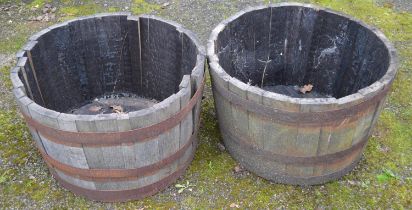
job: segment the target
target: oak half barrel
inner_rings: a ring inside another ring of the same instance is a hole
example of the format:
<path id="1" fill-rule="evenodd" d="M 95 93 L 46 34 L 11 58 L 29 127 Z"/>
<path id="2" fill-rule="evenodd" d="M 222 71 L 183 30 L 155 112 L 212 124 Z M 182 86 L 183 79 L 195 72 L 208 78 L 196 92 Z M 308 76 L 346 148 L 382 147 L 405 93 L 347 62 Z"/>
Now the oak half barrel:
<path id="1" fill-rule="evenodd" d="M 139 199 L 156 193 L 167 187 L 181 176 L 192 160 L 196 146 L 196 138 L 199 122 L 199 116 L 203 87 L 205 52 L 192 32 L 175 23 L 152 16 L 134 16 L 123 13 L 110 13 L 79 18 L 50 27 L 32 36 L 21 52 L 17 53 L 18 63 L 11 71 L 14 95 L 39 150 L 48 166 L 53 177 L 64 187 L 75 193 L 93 200 L 112 202 Z"/>
<path id="2" fill-rule="evenodd" d="M 360 159 L 368 139 L 377 120 L 396 73 L 398 63 L 395 49 L 380 31 L 346 15 L 312 5 L 293 3 L 283 3 L 267 6 L 248 8 L 221 22 L 210 35 L 207 52 L 218 120 L 224 143 L 233 157 L 247 169 L 262 177 L 275 182 L 299 185 L 308 185 L 319 184 L 339 178 L 354 168 Z"/>

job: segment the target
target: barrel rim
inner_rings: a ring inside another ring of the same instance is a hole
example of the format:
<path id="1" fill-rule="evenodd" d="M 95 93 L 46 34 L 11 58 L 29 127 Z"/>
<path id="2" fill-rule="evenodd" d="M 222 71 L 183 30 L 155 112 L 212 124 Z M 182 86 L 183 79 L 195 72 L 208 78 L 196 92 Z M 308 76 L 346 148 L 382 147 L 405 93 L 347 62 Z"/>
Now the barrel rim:
<path id="1" fill-rule="evenodd" d="M 375 96 L 385 89 L 390 88 L 395 77 L 399 66 L 399 62 L 398 55 L 394 46 L 384 34 L 382 31 L 375 27 L 369 25 L 360 20 L 343 13 L 327 8 L 312 4 L 296 3 L 280 3 L 256 6 L 249 7 L 238 12 L 221 22 L 212 30 L 207 43 L 207 56 L 209 61 L 210 69 L 220 76 L 225 82 L 238 88 L 269 99 L 277 101 L 285 102 L 289 104 L 298 106 L 307 105 L 317 105 L 323 110 L 333 110 L 358 104 Z M 270 8 L 278 8 L 280 7 L 301 7 L 313 9 L 318 11 L 321 10 L 346 18 L 357 23 L 361 26 L 373 32 L 380 41 L 384 44 L 389 56 L 389 65 L 386 72 L 381 78 L 370 85 L 359 90 L 355 93 L 336 99 L 335 97 L 329 98 L 296 98 L 282 94 L 264 90 L 258 87 L 251 86 L 228 74 L 219 63 L 219 60 L 215 52 L 215 42 L 217 39 L 219 34 L 229 23 L 245 14 L 249 12 Z M 306 112 L 301 110 L 300 110 L 300 112 Z"/>
<path id="2" fill-rule="evenodd" d="M 27 107 L 27 111 L 32 111 L 33 108 L 39 114 L 44 115 L 53 120 L 78 121 L 95 121 L 100 119 L 105 120 L 118 120 L 125 119 L 137 116 L 145 116 L 177 100 L 181 100 L 176 96 L 187 91 L 187 88 L 193 88 L 191 87 L 185 87 L 174 93 L 157 104 L 153 107 L 149 107 L 141 110 L 118 114 L 116 113 L 92 115 L 78 115 L 56 111 L 45 107 L 32 100 L 27 94 L 23 83 L 17 74 L 22 72 L 22 68 L 26 65 L 28 61 L 26 51 L 34 47 L 37 43 L 37 39 L 54 29 L 66 26 L 70 23 L 77 21 L 96 18 L 103 18 L 109 16 L 126 16 L 128 20 L 134 20 L 138 21 L 141 18 L 151 19 L 161 21 L 175 27 L 178 32 L 183 33 L 189 37 L 189 38 L 196 47 L 197 53 L 196 58 L 196 62 L 189 76 L 191 79 L 199 77 L 203 77 L 203 70 L 206 53 L 204 48 L 195 34 L 191 31 L 183 27 L 181 24 L 152 15 L 133 15 L 128 12 L 117 12 L 113 13 L 101 13 L 88 16 L 84 16 L 80 17 L 50 26 L 38 32 L 31 36 L 21 50 L 16 53 L 17 63 L 10 71 L 10 77 L 12 81 L 13 87 L 12 91 L 17 101 Z M 197 83 L 196 90 L 200 88 L 200 84 Z M 181 82 L 185 79 L 183 75 Z M 52 125 L 56 129 L 60 129 L 57 127 Z"/>

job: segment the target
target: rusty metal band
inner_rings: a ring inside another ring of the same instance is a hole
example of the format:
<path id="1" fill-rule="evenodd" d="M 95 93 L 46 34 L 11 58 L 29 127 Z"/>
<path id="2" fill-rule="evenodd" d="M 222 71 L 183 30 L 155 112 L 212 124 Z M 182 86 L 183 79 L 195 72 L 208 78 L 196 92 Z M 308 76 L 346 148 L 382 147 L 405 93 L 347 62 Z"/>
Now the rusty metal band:
<path id="1" fill-rule="evenodd" d="M 178 179 L 185 171 L 192 161 L 194 156 L 194 151 L 186 163 L 182 167 L 165 178 L 164 178 L 159 181 L 140 188 L 124 190 L 96 190 L 88 189 L 74 185 L 64 180 L 57 174 L 53 168 L 49 168 L 53 176 L 59 183 L 63 187 L 73 192 L 74 194 L 87 197 L 89 199 L 98 201 L 111 202 L 115 202 L 132 200 L 141 199 L 155 194 L 163 190 Z"/>
<path id="2" fill-rule="evenodd" d="M 265 150 L 258 148 L 254 145 L 250 144 L 248 140 L 244 137 L 240 137 L 234 134 L 228 129 L 223 129 L 222 134 L 226 140 L 232 141 L 248 154 L 258 156 L 270 161 L 274 161 L 285 164 L 298 165 L 325 165 L 329 163 L 333 163 L 360 152 L 366 144 L 368 140 L 369 136 L 367 135 L 358 142 L 349 148 L 335 153 L 317 156 L 305 157 L 290 156 L 278 154 Z"/>
<path id="3" fill-rule="evenodd" d="M 129 169 L 93 169 L 79 168 L 68 165 L 57 160 L 46 154 L 46 152 L 40 149 L 39 150 L 44 160 L 49 166 L 57 169 L 69 175 L 77 177 L 83 180 L 100 181 L 100 182 L 118 180 L 134 180 L 153 174 L 163 168 L 173 163 L 183 157 L 185 153 L 191 145 L 195 146 L 198 131 L 197 127 L 194 133 L 190 137 L 188 142 L 174 154 L 153 164 L 145 166 L 139 168 Z"/>
<path id="4" fill-rule="evenodd" d="M 242 98 L 236 94 L 226 89 L 215 83 L 212 85 L 215 93 L 217 93 L 222 96 L 223 99 L 228 101 L 234 105 L 244 110 L 258 114 L 264 118 L 269 119 L 275 122 L 281 123 L 292 124 L 296 125 L 297 124 L 318 125 L 321 123 L 323 124 L 332 123 L 349 118 L 356 115 L 364 110 L 368 109 L 372 105 L 383 99 L 389 90 L 389 88 L 387 87 L 374 96 L 367 100 L 360 103 L 347 108 L 326 111 L 318 112 L 290 112 L 272 108 L 246 99 Z"/>
<path id="5" fill-rule="evenodd" d="M 101 146 L 112 146 L 130 143 L 147 141 L 173 128 L 183 120 L 196 104 L 200 102 L 205 82 L 205 78 L 202 83 L 186 106 L 173 116 L 159 123 L 146 127 L 120 132 L 75 132 L 59 130 L 42 124 L 38 122 L 30 117 L 23 114 L 24 117 L 28 125 L 34 128 L 43 136 L 49 140 L 60 144 L 79 147 L 84 146 L 100 147 Z"/>

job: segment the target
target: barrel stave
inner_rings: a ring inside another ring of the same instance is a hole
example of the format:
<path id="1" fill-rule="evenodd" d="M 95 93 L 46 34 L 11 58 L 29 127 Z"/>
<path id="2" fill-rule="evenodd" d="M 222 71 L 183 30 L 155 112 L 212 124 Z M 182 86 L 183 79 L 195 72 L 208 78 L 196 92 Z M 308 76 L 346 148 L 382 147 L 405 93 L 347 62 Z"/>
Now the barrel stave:
<path id="1" fill-rule="evenodd" d="M 200 108 L 204 79 L 204 50 L 192 33 L 178 24 L 151 16 L 143 16 L 135 17 L 128 14 L 102 14 L 77 19 L 53 26 L 34 35 L 19 54 L 18 63 L 10 75 L 13 85 L 13 92 L 22 113 L 28 123 L 28 127 L 52 174 L 62 185 L 76 193 L 92 199 L 106 201 L 119 201 L 142 198 L 155 193 L 167 187 L 181 175 L 193 159 L 196 138 L 200 117 Z M 159 103 L 144 109 L 127 113 L 88 115 L 76 115 L 62 112 L 80 100 L 81 103 L 106 92 L 131 91 L 140 95 L 146 92 L 148 97 L 158 99 Z M 82 84 L 69 84 L 61 79 L 63 72 L 68 72 L 69 76 L 79 76 Z M 71 100 L 58 100 L 59 96 L 65 97 L 71 94 L 77 95 Z M 63 71 L 55 74 L 58 80 L 50 82 L 52 73 L 59 69 Z M 46 62 L 49 54 L 55 58 L 50 64 Z M 52 45 L 57 44 L 56 49 L 47 49 L 47 44 Z M 65 94 L 71 85 L 76 86 L 72 92 Z M 114 76 L 121 82 L 110 83 Z M 53 36 L 68 38 L 61 41 Z M 38 82 L 36 74 L 42 76 Z M 116 76 L 113 69 L 119 69 Z M 57 88 L 61 82 L 63 87 Z M 111 24 L 112 28 L 104 27 Z M 68 48 L 63 53 L 62 48 Z M 150 65 L 157 60 L 156 65 Z"/>

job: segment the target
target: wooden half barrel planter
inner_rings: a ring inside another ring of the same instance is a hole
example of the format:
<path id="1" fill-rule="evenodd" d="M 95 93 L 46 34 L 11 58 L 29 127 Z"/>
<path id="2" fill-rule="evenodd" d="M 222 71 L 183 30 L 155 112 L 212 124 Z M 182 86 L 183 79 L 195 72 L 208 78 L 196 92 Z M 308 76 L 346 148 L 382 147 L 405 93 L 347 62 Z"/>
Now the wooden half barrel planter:
<path id="1" fill-rule="evenodd" d="M 11 70 L 11 78 L 14 87 L 13 92 L 32 135 L 40 151 L 52 174 L 62 186 L 77 194 L 85 196 L 90 199 L 102 201 L 121 201 L 142 198 L 156 193 L 167 187 L 183 174 L 193 158 L 199 121 L 200 105 L 203 87 L 205 51 L 199 44 L 193 33 L 174 23 L 151 16 L 134 16 L 122 14 L 103 14 L 80 18 L 50 27 L 32 36 L 22 51 L 18 53 L 18 65 Z"/>
<path id="2" fill-rule="evenodd" d="M 348 16 L 326 9 L 311 5 L 292 3 L 284 3 L 263 7 L 254 7 L 240 12 L 219 24 L 213 31 L 208 42 L 207 52 L 209 61 L 212 84 L 220 129 L 226 146 L 233 157 L 247 169 L 262 177 L 275 182 L 302 185 L 320 184 L 341 177 L 355 167 L 361 156 L 373 128 L 377 120 L 397 70 L 397 57 L 394 48 L 380 31 Z M 304 94 L 300 87 L 313 84 L 312 90 Z"/>

